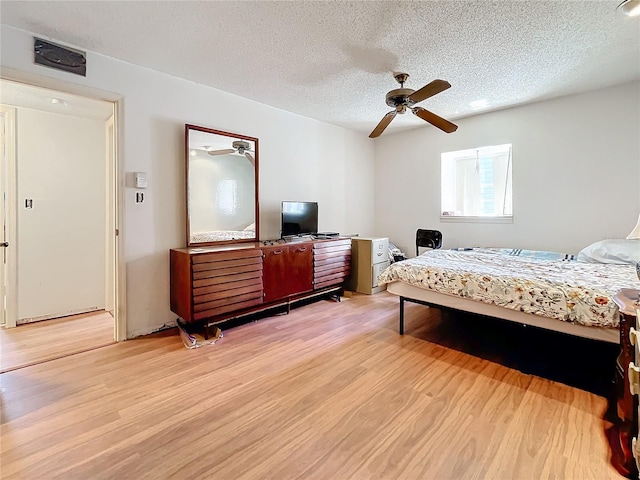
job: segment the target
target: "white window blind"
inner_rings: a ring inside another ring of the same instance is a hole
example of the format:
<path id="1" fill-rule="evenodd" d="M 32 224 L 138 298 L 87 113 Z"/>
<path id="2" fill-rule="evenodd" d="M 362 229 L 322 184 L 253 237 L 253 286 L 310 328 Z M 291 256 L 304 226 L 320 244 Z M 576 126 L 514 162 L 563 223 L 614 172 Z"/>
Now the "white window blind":
<path id="1" fill-rule="evenodd" d="M 224 179 L 219 181 L 217 188 L 217 196 L 216 203 L 221 214 L 226 216 L 235 215 L 238 209 L 238 204 L 239 200 L 237 192 L 237 180 L 233 179 Z"/>
<path id="2" fill-rule="evenodd" d="M 441 155 L 441 217 L 512 218 L 513 214 L 512 205 L 512 144 L 489 146 L 451 152 L 446 152 Z"/>

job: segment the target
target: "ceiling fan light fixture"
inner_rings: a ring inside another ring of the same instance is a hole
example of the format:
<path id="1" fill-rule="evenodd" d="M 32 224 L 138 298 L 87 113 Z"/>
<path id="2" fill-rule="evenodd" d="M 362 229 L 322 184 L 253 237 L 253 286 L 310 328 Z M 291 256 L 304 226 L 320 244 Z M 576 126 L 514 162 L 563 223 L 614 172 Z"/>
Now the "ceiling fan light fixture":
<path id="1" fill-rule="evenodd" d="M 626 15 L 630 17 L 640 16 L 640 0 L 625 0 L 616 7 Z"/>
<path id="2" fill-rule="evenodd" d="M 470 102 L 469 106 L 473 109 L 478 109 L 487 107 L 489 104 L 488 100 L 484 99 L 480 99 L 482 100 L 478 100 Z"/>

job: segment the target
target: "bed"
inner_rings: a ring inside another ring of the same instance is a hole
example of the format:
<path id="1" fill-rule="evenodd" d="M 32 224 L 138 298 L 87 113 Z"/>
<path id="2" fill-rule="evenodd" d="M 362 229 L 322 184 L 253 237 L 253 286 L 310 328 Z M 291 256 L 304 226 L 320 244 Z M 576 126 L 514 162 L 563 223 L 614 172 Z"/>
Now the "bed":
<path id="1" fill-rule="evenodd" d="M 191 243 L 215 242 L 222 241 L 244 239 L 252 239 L 256 238 L 256 234 L 255 230 L 248 230 L 221 230 L 209 232 L 200 232 L 192 233 L 190 239 Z"/>
<path id="2" fill-rule="evenodd" d="M 447 250 L 430 250 L 414 258 L 391 264 L 379 277 L 379 283 L 387 284 L 387 291 L 400 297 L 399 331 L 404 334 L 404 303 L 408 301 L 433 306 L 450 308 L 503 319 L 583 337 L 619 344 L 619 310 L 611 298 L 622 288 L 640 289 L 640 284 L 631 259 L 640 254 L 640 243 L 625 242 L 627 251 L 624 263 L 616 257 L 615 263 L 603 263 L 599 255 L 585 256 L 526 250 L 514 249 L 482 248 Z"/>
<path id="3" fill-rule="evenodd" d="M 190 237 L 190 243 L 200 243 L 248 239 L 256 239 L 256 225 L 254 221 L 241 230 L 223 230 L 207 231 L 191 232 Z"/>

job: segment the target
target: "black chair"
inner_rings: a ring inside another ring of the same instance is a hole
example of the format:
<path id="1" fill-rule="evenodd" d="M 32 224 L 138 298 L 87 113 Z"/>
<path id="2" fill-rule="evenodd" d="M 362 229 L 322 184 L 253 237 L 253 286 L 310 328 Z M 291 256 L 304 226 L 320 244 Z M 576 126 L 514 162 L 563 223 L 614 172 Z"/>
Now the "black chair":
<path id="1" fill-rule="evenodd" d="M 430 230 L 418 229 L 416 233 L 416 256 L 420 255 L 419 254 L 419 247 L 425 247 L 435 249 L 441 248 L 442 244 L 442 232 L 435 230 Z"/>

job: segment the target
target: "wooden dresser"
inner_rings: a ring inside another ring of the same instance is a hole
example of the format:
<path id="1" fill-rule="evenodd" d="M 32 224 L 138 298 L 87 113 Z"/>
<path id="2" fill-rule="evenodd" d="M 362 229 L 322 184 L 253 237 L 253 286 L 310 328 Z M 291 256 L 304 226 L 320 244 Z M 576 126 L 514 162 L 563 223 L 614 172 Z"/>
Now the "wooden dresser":
<path id="1" fill-rule="evenodd" d="M 347 238 L 326 239 L 291 243 L 275 242 L 209 247 L 196 247 L 170 250 L 170 307 L 173 312 L 189 323 L 198 322 L 209 325 L 232 318 L 281 305 L 289 307 L 292 302 L 305 298 L 322 294 L 339 293 L 351 267 L 351 240 Z"/>
<path id="2" fill-rule="evenodd" d="M 620 310 L 620 352 L 616 364 L 616 401 L 617 413 L 620 422 L 611 429 L 609 438 L 612 449 L 612 462 L 619 472 L 629 478 L 638 479 L 638 462 L 640 458 L 640 445 L 637 440 L 638 432 L 638 393 L 640 393 L 640 342 L 640 326 L 638 320 L 638 312 L 640 308 L 638 302 L 640 291 L 632 289 L 622 289 L 612 298 Z"/>

